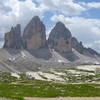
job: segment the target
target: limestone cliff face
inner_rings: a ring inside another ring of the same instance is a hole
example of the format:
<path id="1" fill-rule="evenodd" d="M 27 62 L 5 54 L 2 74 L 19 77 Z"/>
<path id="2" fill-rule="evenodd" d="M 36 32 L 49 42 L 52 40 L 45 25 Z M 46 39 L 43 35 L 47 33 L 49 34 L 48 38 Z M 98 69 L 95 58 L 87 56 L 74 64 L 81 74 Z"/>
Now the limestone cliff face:
<path id="1" fill-rule="evenodd" d="M 50 33 L 48 40 L 48 43 L 49 47 L 55 49 L 56 51 L 63 52 L 71 52 L 72 50 L 71 41 L 71 37 L 72 39 L 71 33 L 65 26 L 62 22 L 58 22 L 55 27 L 54 27 Z"/>
<path id="2" fill-rule="evenodd" d="M 33 17 L 32 19 L 26 27 L 25 27 L 23 35 L 23 40 L 24 48 L 29 50 L 38 49 L 44 47 L 46 44 L 46 37 L 45 28 L 44 24 L 43 24 L 38 16 Z"/>
<path id="3" fill-rule="evenodd" d="M 2 47 L 6 48 L 17 49 L 21 49 L 22 48 L 22 44 L 21 33 L 21 28 L 19 24 L 15 27 L 12 27 L 10 32 L 7 32 L 5 35 L 5 39 L 4 37 L 5 41 L 4 46 Z"/>

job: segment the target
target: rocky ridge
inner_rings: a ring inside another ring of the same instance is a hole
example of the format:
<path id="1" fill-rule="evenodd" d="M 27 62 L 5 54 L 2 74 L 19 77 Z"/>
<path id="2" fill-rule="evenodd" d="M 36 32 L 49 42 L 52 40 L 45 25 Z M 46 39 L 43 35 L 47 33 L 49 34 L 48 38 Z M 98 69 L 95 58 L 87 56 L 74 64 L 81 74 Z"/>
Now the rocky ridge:
<path id="1" fill-rule="evenodd" d="M 15 27 L 12 27 L 10 32 L 6 33 L 5 36 L 5 42 L 3 47 L 0 51 L 0 68 L 1 72 L 3 70 L 8 71 L 6 70 L 12 71 L 14 72 L 15 70 L 20 71 L 24 71 L 24 72 L 40 68 L 52 68 L 56 67 L 58 68 L 65 67 L 63 68 L 70 66 L 68 67 L 84 64 L 100 64 L 100 54 L 94 50 L 90 48 L 87 48 L 83 46 L 82 42 L 79 42 L 76 38 L 72 36 L 72 34 L 68 28 L 61 22 L 57 22 L 53 29 L 50 32 L 48 40 L 46 40 L 46 30 L 45 26 L 38 16 L 36 16 L 32 18 L 32 19 L 25 28 L 22 37 L 21 34 L 21 28 L 19 24 Z"/>
<path id="2" fill-rule="evenodd" d="M 91 48 L 87 48 L 83 46 L 83 43 L 78 41 L 75 37 L 72 37 L 72 43 L 71 41 L 72 45 L 72 49 L 73 48 L 80 53 L 84 55 L 92 57 L 99 56 L 100 58 L 100 54 Z"/>
<path id="3" fill-rule="evenodd" d="M 46 38 L 46 30 L 45 26 L 38 16 L 34 16 L 31 20 L 26 26 L 23 33 L 23 36 L 21 36 L 21 28 L 19 24 L 15 27 L 12 27 L 10 31 L 5 34 L 5 42 L 3 48 L 19 49 L 23 48 L 24 49 L 33 51 L 38 49 L 38 50 L 42 48 L 42 49 L 44 48 L 53 49 L 58 52 L 63 53 L 71 53 L 72 51 L 72 49 L 74 49 L 80 53 L 81 54 L 90 56 L 94 57 L 92 56 L 100 56 L 100 54 L 98 53 L 94 50 L 90 48 L 87 48 L 83 46 L 82 42 L 80 42 L 74 37 L 72 37 L 72 35 L 69 29 L 67 29 L 65 25 L 61 22 L 57 22 L 55 26 L 51 31 L 49 35 L 49 37 L 47 41 Z"/>

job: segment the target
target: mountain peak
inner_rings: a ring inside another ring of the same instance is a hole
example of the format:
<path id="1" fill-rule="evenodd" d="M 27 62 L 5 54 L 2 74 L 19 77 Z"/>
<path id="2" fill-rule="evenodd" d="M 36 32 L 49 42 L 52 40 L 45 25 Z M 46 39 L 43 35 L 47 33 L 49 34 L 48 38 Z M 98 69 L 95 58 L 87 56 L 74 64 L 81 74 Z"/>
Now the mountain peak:
<path id="1" fill-rule="evenodd" d="M 52 34 L 52 31 L 55 31 L 55 32 L 53 32 L 54 34 L 58 34 L 60 36 L 64 37 L 64 38 L 70 38 L 71 37 L 71 33 L 70 30 L 65 26 L 65 24 L 59 21 L 59 22 L 56 23 L 55 27 L 53 28 L 53 30 L 51 31 Z M 55 33 L 56 32 L 56 33 Z"/>
<path id="2" fill-rule="evenodd" d="M 41 22 L 41 21 L 39 17 L 40 16 L 35 16 L 31 19 L 30 23 L 33 22 L 31 23 L 37 22 Z"/>
<path id="3" fill-rule="evenodd" d="M 35 16 L 31 19 L 35 20 L 33 19 L 37 20 L 35 19 L 40 19 L 39 16 Z"/>
<path id="4" fill-rule="evenodd" d="M 59 20 L 56 24 L 56 26 L 61 26 L 65 27 L 64 23 L 63 23 L 60 21 Z"/>
<path id="5" fill-rule="evenodd" d="M 65 24 L 60 21 L 56 23 L 55 27 L 57 27 L 66 28 Z"/>
<path id="6" fill-rule="evenodd" d="M 71 42 L 71 36 L 72 38 L 71 33 L 62 22 L 57 22 L 55 26 L 51 31 L 49 36 L 48 41 L 49 46 L 60 52 L 71 52 L 72 51 Z"/>
<path id="7" fill-rule="evenodd" d="M 46 43 L 46 39 L 45 26 L 38 16 L 33 17 L 32 19 L 26 27 L 25 27 L 23 35 L 24 44 L 24 48 L 29 49 L 27 50 L 33 49 L 37 49 L 41 47 L 44 47 Z"/>
<path id="8" fill-rule="evenodd" d="M 38 57 L 44 57 L 44 55 L 47 55 L 44 50 L 44 48 L 45 50 L 46 48 L 49 53 L 48 54 L 50 54 L 49 50 L 53 49 L 54 50 L 61 54 L 62 56 L 70 53 L 73 53 L 73 51 L 72 49 L 76 50 L 78 52 L 82 55 L 94 57 L 99 56 L 100 58 L 100 54 L 99 54 L 94 50 L 93 49 L 84 47 L 84 46 L 81 41 L 80 43 L 77 39 L 78 38 L 72 37 L 72 35 L 70 31 L 63 22 L 60 21 L 56 23 L 56 24 L 52 30 L 51 31 L 49 35 L 48 40 L 46 40 L 46 31 L 45 26 L 39 17 L 40 16 L 34 16 L 26 26 L 24 30 L 23 36 L 21 36 L 21 28 L 20 24 L 17 24 L 16 27 L 12 27 L 10 31 L 5 34 L 5 39 L 4 48 L 7 48 L 16 49 L 14 50 L 24 48 L 25 50 L 32 51 L 32 52 L 37 51 L 34 53 L 32 53 Z M 37 54 L 36 52 L 39 50 L 39 51 Z M 43 48 L 43 52 L 41 51 Z M 43 53 L 38 53 L 41 52 Z M 49 56 L 48 57 L 49 59 Z"/>
<path id="9" fill-rule="evenodd" d="M 7 32 L 5 35 L 5 42 L 3 47 L 6 48 L 17 49 L 21 49 L 22 47 L 21 33 L 21 28 L 19 23 L 17 26 L 11 28 L 10 32 Z"/>

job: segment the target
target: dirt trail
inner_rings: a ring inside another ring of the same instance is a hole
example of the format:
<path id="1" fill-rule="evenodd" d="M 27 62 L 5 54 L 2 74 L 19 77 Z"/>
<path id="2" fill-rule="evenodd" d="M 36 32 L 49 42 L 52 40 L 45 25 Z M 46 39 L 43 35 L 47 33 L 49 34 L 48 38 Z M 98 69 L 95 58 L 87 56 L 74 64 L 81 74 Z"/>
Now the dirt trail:
<path id="1" fill-rule="evenodd" d="M 25 100 L 100 100 L 100 97 L 66 97 L 62 98 L 64 97 L 56 98 L 33 98 L 25 97 Z"/>

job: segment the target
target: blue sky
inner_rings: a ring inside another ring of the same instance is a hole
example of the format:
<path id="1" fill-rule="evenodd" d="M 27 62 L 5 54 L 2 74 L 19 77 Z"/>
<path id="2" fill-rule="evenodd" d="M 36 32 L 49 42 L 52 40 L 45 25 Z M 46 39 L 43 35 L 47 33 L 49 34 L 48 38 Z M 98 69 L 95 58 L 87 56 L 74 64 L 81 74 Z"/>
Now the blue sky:
<path id="1" fill-rule="evenodd" d="M 9 31 L 12 26 L 14 26 L 19 23 L 22 27 L 22 31 L 31 18 L 36 15 L 40 16 L 41 20 L 43 21 L 46 26 L 46 30 L 47 38 L 49 34 L 51 29 L 53 28 L 57 21 L 61 21 L 65 24 L 67 28 L 69 28 L 73 36 L 77 37 L 78 40 L 83 42 L 83 43 L 86 47 L 90 47 L 100 52 L 100 0 L 1 0 L 0 3 L 0 46 L 1 48 L 4 42 L 3 39 L 4 38 L 4 34 Z"/>
<path id="2" fill-rule="evenodd" d="M 99 0 L 74 0 L 77 2 L 99 2 Z"/>

